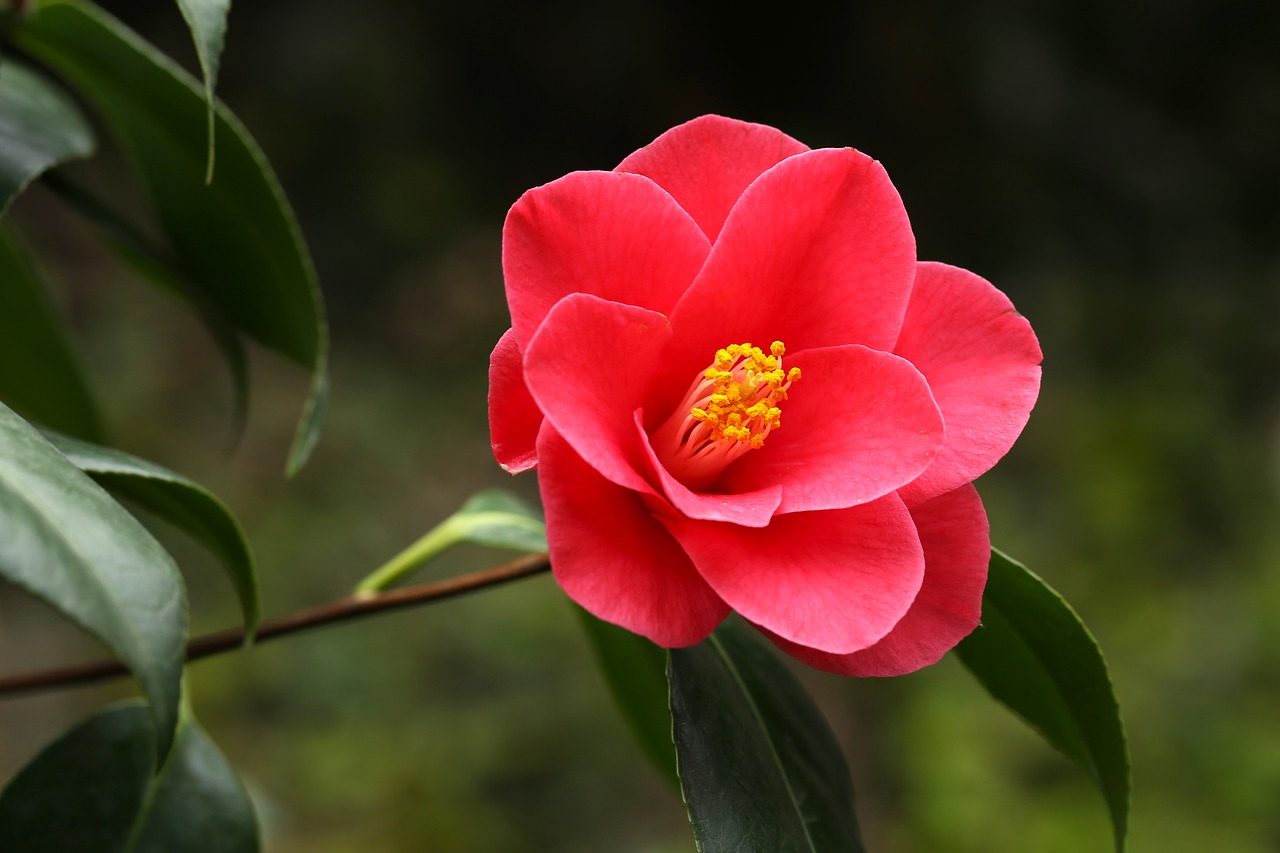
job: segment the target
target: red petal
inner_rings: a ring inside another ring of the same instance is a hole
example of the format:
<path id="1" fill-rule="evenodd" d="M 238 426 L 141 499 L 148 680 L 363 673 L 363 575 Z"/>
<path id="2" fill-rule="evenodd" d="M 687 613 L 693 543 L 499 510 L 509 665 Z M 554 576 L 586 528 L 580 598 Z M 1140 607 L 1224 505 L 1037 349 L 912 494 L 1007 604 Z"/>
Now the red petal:
<path id="1" fill-rule="evenodd" d="M 636 173 L 650 178 L 665 189 L 696 221 L 711 241 L 716 239 L 731 209 L 746 188 L 766 170 L 787 157 L 809 150 L 806 146 L 772 127 L 707 114 L 666 131 L 653 142 L 624 159 L 615 171 Z"/>
<path id="2" fill-rule="evenodd" d="M 750 186 L 733 209 L 699 276 L 670 315 L 681 336 L 675 363 L 690 374 L 707 365 L 717 349 L 732 343 L 783 341 L 790 351 L 853 343 L 889 351 L 898 335 L 916 273 L 915 242 L 901 201 L 880 164 L 851 149 L 827 149 L 798 154 L 777 164 Z"/>
<path id="3" fill-rule="evenodd" d="M 856 345 L 809 350 L 784 359 L 784 368 L 800 367 L 802 374 L 790 389 L 789 399 L 782 403 L 781 427 L 768 435 L 763 447 L 749 452 L 724 473 L 719 487 L 728 492 L 753 491 L 769 485 L 782 485 L 783 493 L 778 513 L 842 508 L 866 503 L 894 491 L 926 471 L 943 442 L 943 422 L 924 378 L 909 362 L 896 356 Z"/>
<path id="4" fill-rule="evenodd" d="M 500 466 L 514 475 L 537 465 L 536 441 L 543 417 L 527 388 L 523 372 L 523 356 L 515 340 L 513 331 L 509 329 L 500 339 L 491 355 L 489 375 L 489 418 L 492 449 Z"/>
<path id="5" fill-rule="evenodd" d="M 935 663 L 978 625 L 990 554 L 989 529 L 981 500 L 972 485 L 966 485 L 910 509 L 926 556 L 924 582 L 910 610 L 890 633 L 870 648 L 848 655 L 829 654 L 772 636 L 777 645 L 793 656 L 814 667 L 841 674 L 864 677 L 901 675 Z"/>
<path id="6" fill-rule="evenodd" d="M 664 362 L 663 354 L 671 336 L 670 325 L 662 314 L 584 294 L 570 294 L 554 306 L 525 350 L 525 379 L 534 400 L 548 420 L 578 454 L 605 477 L 622 486 L 643 491 L 653 491 L 641 473 L 649 467 L 635 432 L 634 413 L 641 405 L 645 391 Z"/>
<path id="7" fill-rule="evenodd" d="M 517 342 L 526 345 L 551 307 L 568 293 L 590 293 L 610 300 L 668 313 L 691 283 L 709 251 L 708 241 L 696 224 L 663 189 L 644 177 L 610 172 L 576 172 L 525 193 L 508 213 L 503 236 L 503 266 L 507 295 Z"/>
<path id="8" fill-rule="evenodd" d="M 639 494 L 610 483 L 579 458 L 571 446 L 548 425 L 539 436 L 538 449 L 541 460 L 539 482 L 546 516 L 551 562 L 556 579 L 569 597 L 598 617 L 628 629 L 666 647 L 689 646 L 702 640 L 724 619 L 729 609 L 702 579 L 679 544 L 651 514 Z"/>
<path id="9" fill-rule="evenodd" d="M 855 508 L 777 515 L 768 527 L 759 529 L 720 523 L 661 517 L 661 521 L 675 535 L 707 582 L 728 605 L 751 621 L 787 639 L 812 648 L 843 654 L 873 646 L 901 620 L 919 591 L 924 572 L 924 558 L 914 525 L 904 503 L 894 494 Z"/>
<path id="10" fill-rule="evenodd" d="M 1007 297 L 979 276 L 962 269 L 936 263 L 921 263 L 912 297 L 895 352 L 915 364 L 928 381 L 946 424 L 946 442 L 935 461 L 919 479 L 904 489 L 904 496 L 911 504 L 951 490 L 986 472 L 1008 451 L 1025 426 L 1038 394 L 1042 353 L 1028 321 L 1018 314 Z"/>
<path id="11" fill-rule="evenodd" d="M 782 499 L 782 488 L 777 485 L 767 485 L 757 490 L 724 494 L 697 492 L 690 490 L 668 473 L 659 460 L 644 430 L 642 410 L 636 410 L 635 420 L 640 442 L 654 477 L 661 485 L 663 495 L 675 509 L 689 518 L 732 523 L 752 527 L 763 527 L 769 524 Z"/>

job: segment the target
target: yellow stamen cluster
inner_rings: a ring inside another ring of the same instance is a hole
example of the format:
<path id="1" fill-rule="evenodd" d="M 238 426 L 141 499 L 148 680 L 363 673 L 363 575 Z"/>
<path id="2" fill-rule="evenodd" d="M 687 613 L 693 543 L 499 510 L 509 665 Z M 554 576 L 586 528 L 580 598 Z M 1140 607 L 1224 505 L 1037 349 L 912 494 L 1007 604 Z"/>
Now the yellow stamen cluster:
<path id="1" fill-rule="evenodd" d="M 768 431 L 780 427 L 781 409 L 775 404 L 786 399 L 789 385 L 800 378 L 800 368 L 783 369 L 780 364 L 785 348 L 781 341 L 774 341 L 767 353 L 750 343 L 734 344 L 717 351 L 713 365 L 705 371 L 704 378 L 712 383 L 705 407 L 694 406 L 690 412 L 691 419 L 709 427 L 713 440 L 733 444 L 747 444 L 752 448 L 762 447 Z"/>

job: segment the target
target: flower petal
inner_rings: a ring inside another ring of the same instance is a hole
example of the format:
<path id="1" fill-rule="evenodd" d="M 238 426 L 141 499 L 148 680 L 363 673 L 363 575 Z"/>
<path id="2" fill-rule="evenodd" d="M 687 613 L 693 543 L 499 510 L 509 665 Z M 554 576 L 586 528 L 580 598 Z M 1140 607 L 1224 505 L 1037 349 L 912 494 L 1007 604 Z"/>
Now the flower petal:
<path id="1" fill-rule="evenodd" d="M 973 485 L 966 485 L 911 508 L 925 554 L 924 582 L 910 610 L 888 635 L 869 648 L 849 655 L 832 655 L 784 640 L 766 631 L 781 649 L 811 666 L 836 673 L 861 677 L 901 675 L 935 663 L 979 624 L 982 597 L 991 553 L 987 520 L 981 501 Z"/>
<path id="2" fill-rule="evenodd" d="M 985 280 L 965 270 L 937 263 L 921 263 L 895 352 L 915 364 L 928 381 L 946 423 L 946 443 L 931 466 L 903 494 L 912 503 L 952 490 L 986 472 L 1008 451 L 1024 427 L 1038 395 L 1042 352 L 1028 321 L 1017 312 L 1007 297 Z"/>
<path id="3" fill-rule="evenodd" d="M 671 328 L 663 314 L 606 300 L 593 295 L 574 293 L 556 303 L 526 348 L 525 377 L 530 393 L 546 418 L 583 459 L 607 478 L 620 485 L 642 491 L 653 491 L 641 473 L 649 467 L 635 433 L 634 414 L 655 374 L 671 336 Z"/>
<path id="4" fill-rule="evenodd" d="M 916 273 L 915 242 L 902 202 L 880 164 L 851 149 L 825 149 L 799 154 L 776 164 L 747 189 L 731 213 L 700 274 L 669 316 L 682 335 L 674 363 L 691 374 L 707 364 L 717 349 L 732 343 L 782 340 L 791 351 L 853 343 L 889 351 L 897 338 Z"/>
<path id="5" fill-rule="evenodd" d="M 540 486 L 546 516 L 550 555 L 554 576 L 567 595 L 594 615 L 646 637 L 664 647 L 688 646 L 703 640 L 724 618 L 730 609 L 703 580 L 679 544 L 653 516 L 638 493 L 620 487 L 598 475 L 549 424 L 539 436 Z"/>
<path id="6" fill-rule="evenodd" d="M 806 146 L 775 128 L 714 115 L 705 115 L 666 131 L 653 142 L 624 159 L 615 170 L 647 176 L 669 192 L 694 219 L 712 242 L 716 239 L 731 209 L 746 188 L 766 170 L 787 157 L 809 150 Z"/>
<path id="7" fill-rule="evenodd" d="M 586 293 L 668 314 L 695 277 L 709 251 L 709 243 L 699 227 L 662 188 L 643 176 L 610 172 L 576 172 L 525 193 L 508 212 L 503 235 L 503 268 L 509 306 L 517 341 L 525 347 L 551 307 L 568 293 Z"/>
<path id="8" fill-rule="evenodd" d="M 523 356 L 510 328 L 499 340 L 490 358 L 489 383 L 489 413 L 491 442 L 495 458 L 506 471 L 515 474 L 535 467 L 537 463 L 536 440 L 543 418 L 525 383 L 523 369 Z"/>
<path id="9" fill-rule="evenodd" d="M 664 467 L 653 449 L 643 425 L 643 411 L 638 409 L 634 414 L 640 443 L 649 464 L 649 469 L 661 487 L 662 494 L 675 509 L 689 518 L 732 523 L 752 527 L 767 526 L 779 505 L 783 491 L 779 485 L 766 485 L 757 490 L 722 494 L 698 492 L 689 489 L 673 477 Z"/>
<path id="10" fill-rule="evenodd" d="M 943 421 L 924 378 L 908 361 L 891 354 L 852 345 L 808 350 L 784 359 L 784 367 L 800 367 L 801 376 L 782 405 L 781 428 L 769 434 L 762 448 L 747 453 L 723 474 L 719 488 L 728 492 L 754 491 L 769 485 L 782 485 L 783 495 L 777 513 L 843 508 L 866 503 L 896 490 L 926 471 L 944 440 Z"/>
<path id="11" fill-rule="evenodd" d="M 904 615 L 919 591 L 924 573 L 924 555 L 910 515 L 898 495 L 888 495 L 878 501 L 847 509 L 777 515 L 768 527 L 756 529 L 721 523 L 659 517 L 688 553 L 703 578 L 727 604 L 749 620 L 786 639 L 808 647 L 843 654 L 867 648 L 885 636 Z"/>

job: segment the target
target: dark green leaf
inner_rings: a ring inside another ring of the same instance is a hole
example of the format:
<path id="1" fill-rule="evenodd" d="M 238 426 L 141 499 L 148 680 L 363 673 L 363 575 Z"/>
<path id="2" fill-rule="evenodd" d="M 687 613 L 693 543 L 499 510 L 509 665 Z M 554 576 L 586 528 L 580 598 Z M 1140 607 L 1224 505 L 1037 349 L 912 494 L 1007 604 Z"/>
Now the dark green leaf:
<path id="1" fill-rule="evenodd" d="M 821 713 L 799 682 L 772 652 L 743 627 L 728 622 L 698 646 L 670 651 L 670 699 L 680 778 L 699 853 L 836 853 L 863 850 L 853 808 L 853 787 L 842 752 Z"/>
<path id="2" fill-rule="evenodd" d="M 172 749 L 159 775 L 153 775 L 156 751 L 152 717 L 143 703 L 131 702 L 108 709 L 68 732 L 33 759 L 0 794 L 0 850 L 10 853 L 256 853 L 259 849 L 256 819 L 245 792 L 223 756 L 191 717 L 185 714 Z"/>
<path id="3" fill-rule="evenodd" d="M 0 217 L 6 212 L 11 202 L 32 180 L 51 167 L 71 159 L 86 157 L 94 153 L 95 141 L 90 128 L 72 101 L 45 78 L 7 57 L 0 71 Z"/>
<path id="4" fill-rule="evenodd" d="M 1124 728 L 1104 658 L 1094 638 L 1066 601 L 1031 571 L 995 550 L 983 602 L 982 625 L 957 647 L 957 655 L 994 698 L 1009 707 L 1087 773 L 1102 792 L 1112 817 L 1117 851 L 1125 848 L 1130 787 L 1130 768 Z"/>
<path id="5" fill-rule="evenodd" d="M 214 166 L 215 142 L 214 135 L 215 127 L 214 94 L 224 40 L 230 0 L 177 0 L 179 8 L 191 31 L 204 79 L 205 98 L 208 105 L 208 154 L 206 182 L 212 180 Z"/>
<path id="6" fill-rule="evenodd" d="M 0 225 L 0 398 L 25 416 L 66 432 L 88 438 L 100 438 L 102 429 L 95 405 L 79 365 L 47 300 L 36 270 L 11 234 Z"/>
<path id="7" fill-rule="evenodd" d="M 128 849 L 128 853 L 256 853 L 260 848 L 256 816 L 245 792 L 232 767 L 194 719 L 186 717 L 181 727 L 173 749 L 159 777 L 155 780 L 149 806 L 143 817 L 143 822 L 135 831 L 135 841 Z"/>
<path id="8" fill-rule="evenodd" d="M 181 671 L 185 653 L 187 614 L 185 590 L 174 562 L 153 537 L 123 508 L 7 407 L 0 403 L 0 577 L 32 593 L 102 641 L 130 669 L 151 701 L 162 752 L 169 748 L 177 721 Z"/>
<path id="9" fill-rule="evenodd" d="M 108 490 L 167 520 L 203 544 L 223 562 L 240 600 L 247 634 L 252 637 L 260 618 L 258 579 L 252 556 L 239 524 L 224 504 L 213 494 L 197 483 L 151 462 L 119 451 L 56 434 L 47 434 L 49 441 L 75 465 Z"/>
<path id="10" fill-rule="evenodd" d="M 667 653 L 649 640 L 617 626 L 598 619 L 579 607 L 575 607 L 612 695 L 649 759 L 674 786 L 679 787 L 670 713 L 668 709 L 668 689 L 666 677 Z"/>
<path id="11" fill-rule="evenodd" d="M 19 45 L 60 73 L 103 116 L 130 156 L 148 189 L 183 279 L 190 282 L 239 330 L 313 370 L 312 390 L 286 467 L 293 474 L 303 465 L 315 441 L 327 407 L 327 331 L 312 264 L 291 210 L 262 152 L 238 120 L 223 105 L 216 106 L 217 177 L 206 186 L 205 100 L 200 85 L 139 37 L 97 7 L 77 0 L 49 0 L 41 5 L 16 35 Z"/>
<path id="12" fill-rule="evenodd" d="M 154 733 L 148 709 L 140 702 L 109 708 L 65 734 L 24 767 L 0 795 L 0 850 L 10 853 L 116 853 L 124 851 L 151 782 L 156 751 Z"/>

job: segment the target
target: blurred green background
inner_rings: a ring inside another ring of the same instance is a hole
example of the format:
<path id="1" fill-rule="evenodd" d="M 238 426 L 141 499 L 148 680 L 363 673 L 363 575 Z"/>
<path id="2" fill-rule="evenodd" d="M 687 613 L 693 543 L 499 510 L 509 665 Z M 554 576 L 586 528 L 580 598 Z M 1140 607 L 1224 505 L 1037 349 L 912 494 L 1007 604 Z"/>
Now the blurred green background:
<path id="1" fill-rule="evenodd" d="M 220 89 L 271 157 L 297 209 L 320 270 L 334 332 L 334 401 L 330 425 L 310 466 L 292 483 L 280 474 L 306 382 L 297 370 L 259 351 L 248 432 L 231 450 L 230 387 L 214 346 L 190 317 L 107 258 L 84 226 L 37 187 L 13 211 L 52 275 L 119 444 L 207 483 L 239 514 L 259 557 L 268 616 L 336 597 L 483 486 L 503 485 L 535 497 L 533 477 L 510 480 L 489 457 L 485 408 L 486 355 L 507 324 L 499 261 L 502 216 L 523 190 L 577 168 L 608 168 L 668 127 L 707 111 L 773 124 L 812 146 L 854 146 L 883 161 L 906 201 L 922 256 L 972 268 L 1004 289 L 1038 330 L 1045 353 L 1043 394 L 1026 433 L 1007 460 L 980 481 L 996 543 L 1061 589 L 1095 632 L 1112 666 L 1134 757 L 1133 851 L 1280 850 L 1280 136 L 1280 4 L 1260 2 L 1011 2 L 775 5 L 646 3 L 260 0 L 233 9 Z M 568 604 L 547 576 L 472 597 L 303 636 L 193 667 L 196 710 L 248 782 L 275 853 L 358 851 L 689 851 L 693 847 L 680 803 L 645 763 L 613 708 Z M 894 681 L 856 681 L 804 672 L 848 751 L 869 848 L 878 851 L 1105 851 L 1109 837 L 1103 806 L 1083 776 L 989 699 L 950 657 L 934 668 Z M 63 728 L 129 688 L 118 684 L 0 703 L 0 776 L 6 776 Z M 0 665 L 9 670 L 99 654 L 50 615 L 7 589 L 0 590 Z M 188 568 L 197 632 L 234 623 L 235 603 L 215 564 L 179 536 L 166 537 Z M 190 68 L 194 54 L 173 3 L 136 0 L 106 5 Z M 498 552 L 458 551 L 429 570 L 441 577 L 506 559 Z M 110 156 L 84 178 L 124 187 Z"/>

